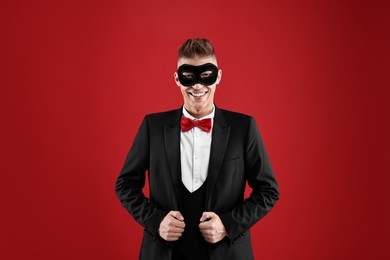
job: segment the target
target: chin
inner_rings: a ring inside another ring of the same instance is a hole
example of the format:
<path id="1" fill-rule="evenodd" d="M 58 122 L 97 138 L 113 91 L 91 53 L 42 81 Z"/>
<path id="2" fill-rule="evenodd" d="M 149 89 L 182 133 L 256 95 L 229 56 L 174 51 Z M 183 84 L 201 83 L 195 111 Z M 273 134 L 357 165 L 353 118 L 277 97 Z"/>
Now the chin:
<path id="1" fill-rule="evenodd" d="M 193 103 L 193 106 L 196 111 L 201 111 L 206 109 L 209 105 L 209 103 L 207 102 L 195 102 L 197 103 Z"/>

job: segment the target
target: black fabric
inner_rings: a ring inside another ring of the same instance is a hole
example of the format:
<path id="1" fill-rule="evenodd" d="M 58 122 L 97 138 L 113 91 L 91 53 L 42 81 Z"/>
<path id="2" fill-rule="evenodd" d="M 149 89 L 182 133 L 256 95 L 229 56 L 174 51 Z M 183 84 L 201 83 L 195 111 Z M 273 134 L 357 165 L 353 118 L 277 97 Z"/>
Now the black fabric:
<path id="1" fill-rule="evenodd" d="M 178 249 L 174 247 L 172 250 L 172 259 L 170 260 L 190 260 L 182 254 Z"/>
<path id="2" fill-rule="evenodd" d="M 182 85 L 187 87 L 192 86 L 198 83 L 199 83 L 206 86 L 211 85 L 215 83 L 218 77 L 218 69 L 214 64 L 210 63 L 208 63 L 198 66 L 188 65 L 190 64 L 184 64 L 179 67 L 177 72 L 179 80 Z"/>
<path id="3" fill-rule="evenodd" d="M 180 252 L 189 260 L 199 260 L 197 259 L 208 260 L 208 250 L 207 252 L 208 243 L 204 239 L 201 234 L 199 229 L 200 219 L 204 210 L 205 206 L 206 180 L 201 187 L 192 193 L 188 191 L 186 187 L 182 183 L 181 187 L 182 191 L 182 195 L 180 201 L 180 211 L 184 217 L 184 221 L 186 225 L 182 236 L 177 243 L 177 247 Z"/>

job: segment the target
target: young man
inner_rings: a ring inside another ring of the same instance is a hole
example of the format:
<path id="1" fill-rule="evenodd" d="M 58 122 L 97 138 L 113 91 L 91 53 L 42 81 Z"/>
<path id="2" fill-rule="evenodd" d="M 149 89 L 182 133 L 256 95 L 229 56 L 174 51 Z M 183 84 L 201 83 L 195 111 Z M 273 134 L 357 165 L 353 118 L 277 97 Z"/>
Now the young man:
<path id="1" fill-rule="evenodd" d="M 249 229 L 270 211 L 279 198 L 277 183 L 254 119 L 249 116 L 221 109 L 215 106 L 213 101 L 216 88 L 222 77 L 212 45 L 207 39 L 189 39 L 179 49 L 178 69 L 173 76 L 183 96 L 184 104 L 180 109 L 148 115 L 144 118 L 116 183 L 116 193 L 122 204 L 144 229 L 144 235 L 139 259 L 177 260 L 181 259 L 240 260 L 253 259 L 252 249 Z M 150 199 L 146 198 L 142 192 L 146 171 L 148 171 L 150 190 Z M 253 190 L 250 197 L 244 200 L 246 181 Z"/>

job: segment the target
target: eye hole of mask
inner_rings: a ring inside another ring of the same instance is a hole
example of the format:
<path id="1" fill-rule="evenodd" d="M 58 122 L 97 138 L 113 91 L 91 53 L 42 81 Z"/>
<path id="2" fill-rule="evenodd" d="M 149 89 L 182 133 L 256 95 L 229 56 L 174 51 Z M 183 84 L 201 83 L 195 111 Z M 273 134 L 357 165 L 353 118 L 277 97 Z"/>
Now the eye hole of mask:
<path id="1" fill-rule="evenodd" d="M 208 71 L 202 72 L 200 76 L 202 80 L 203 79 L 206 79 L 212 77 L 213 71 L 209 70 Z"/>
<path id="2" fill-rule="evenodd" d="M 182 73 L 183 78 L 190 80 L 196 79 L 195 78 L 195 77 L 194 73 L 185 71 L 183 72 Z"/>

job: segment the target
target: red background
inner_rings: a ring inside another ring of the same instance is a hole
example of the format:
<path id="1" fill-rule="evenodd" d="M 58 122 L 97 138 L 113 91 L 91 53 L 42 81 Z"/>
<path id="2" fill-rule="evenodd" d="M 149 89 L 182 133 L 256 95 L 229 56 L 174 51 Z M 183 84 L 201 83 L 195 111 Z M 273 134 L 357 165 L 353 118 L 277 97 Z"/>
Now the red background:
<path id="1" fill-rule="evenodd" d="M 121 206 L 114 193 L 114 184 L 142 118 L 147 113 L 177 108 L 182 105 L 181 95 L 173 80 L 178 46 L 190 37 L 207 37 L 214 43 L 223 77 L 216 94 L 216 104 L 220 107 L 251 114 L 256 118 L 280 185 L 281 199 L 272 212 L 252 228 L 255 259 L 389 259 L 389 196 L 386 190 L 389 183 L 390 130 L 389 125 L 389 10 L 389 1 L 177 1 L 2 1 L 0 5 L 1 37 L 0 75 L 1 93 L 1 170 L 0 259 L 137 259 L 142 229 Z"/>

